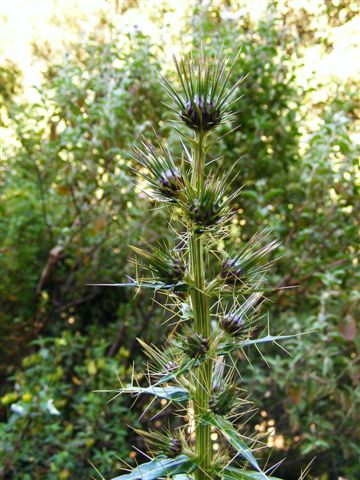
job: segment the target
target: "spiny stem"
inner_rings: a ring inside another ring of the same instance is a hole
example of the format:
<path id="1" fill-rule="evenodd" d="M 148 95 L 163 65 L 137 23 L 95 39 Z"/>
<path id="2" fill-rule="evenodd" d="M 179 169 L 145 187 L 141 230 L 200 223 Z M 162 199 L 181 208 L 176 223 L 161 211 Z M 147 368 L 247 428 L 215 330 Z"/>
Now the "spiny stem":
<path id="1" fill-rule="evenodd" d="M 198 194 L 203 188 L 204 182 L 205 152 L 206 142 L 206 133 L 201 132 L 196 134 L 193 147 L 193 155 L 192 176 L 191 180 L 192 186 L 197 190 Z"/>
<path id="2" fill-rule="evenodd" d="M 211 434 L 210 426 L 202 424 L 199 420 L 202 413 L 208 411 L 212 382 L 212 365 L 211 360 L 207 360 L 198 368 L 194 406 L 195 419 L 196 423 L 195 429 L 196 437 L 196 453 L 199 463 L 199 467 L 196 473 L 196 480 L 207 480 L 211 479 L 210 471 L 212 455 Z M 191 298 L 196 332 L 208 339 L 210 338 L 210 320 L 209 299 L 205 292 L 205 254 L 202 235 L 194 231 L 191 232 L 189 249 L 190 265 L 190 271 L 194 287 L 191 293 Z M 193 149 L 193 156 L 192 185 L 198 193 L 203 189 L 204 181 L 206 135 L 202 133 L 197 133 Z"/>

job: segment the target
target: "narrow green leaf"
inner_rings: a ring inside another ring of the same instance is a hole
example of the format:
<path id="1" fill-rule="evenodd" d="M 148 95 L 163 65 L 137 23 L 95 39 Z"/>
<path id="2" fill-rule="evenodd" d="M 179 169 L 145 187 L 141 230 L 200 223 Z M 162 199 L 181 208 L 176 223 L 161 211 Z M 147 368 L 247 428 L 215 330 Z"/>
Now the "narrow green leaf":
<path id="1" fill-rule="evenodd" d="M 159 398 L 166 399 L 166 400 L 180 402 L 189 400 L 189 395 L 187 391 L 183 388 L 174 386 L 154 387 L 150 386 L 145 388 L 139 387 L 125 387 L 118 392 L 124 393 L 128 393 L 147 394 L 153 395 Z"/>
<path id="2" fill-rule="evenodd" d="M 194 478 L 194 476 L 192 475 L 182 474 L 178 474 L 180 475 L 176 475 L 172 477 L 173 479 L 174 480 L 193 480 Z"/>
<path id="3" fill-rule="evenodd" d="M 273 188 L 264 195 L 264 199 L 267 201 L 277 196 L 285 194 L 284 193 L 284 189 L 282 188 Z"/>
<path id="4" fill-rule="evenodd" d="M 255 345 L 259 343 L 276 342 L 276 341 L 289 339 L 294 337 L 298 335 L 282 335 L 276 336 L 268 335 L 265 337 L 260 338 L 256 339 L 243 341 L 241 346 Z"/>
<path id="5" fill-rule="evenodd" d="M 188 287 L 186 283 L 182 282 L 178 282 L 177 284 L 170 284 L 168 285 L 163 283 L 157 282 L 141 282 L 135 281 L 133 282 L 124 283 L 104 284 L 87 284 L 87 286 L 115 287 L 126 287 L 147 288 L 157 290 L 167 290 L 186 291 Z"/>
<path id="6" fill-rule="evenodd" d="M 251 449 L 240 437 L 240 435 L 231 422 L 222 417 L 218 415 L 208 414 L 203 417 L 204 421 L 214 427 L 223 434 L 223 435 L 228 441 L 239 453 L 242 457 L 250 463 L 252 467 L 256 469 L 259 473 L 259 479 L 264 480 L 268 480 L 269 476 L 268 478 L 262 471 L 256 459 L 253 454 Z"/>
<path id="7" fill-rule="evenodd" d="M 200 358 L 201 359 L 191 359 L 187 361 L 183 364 L 180 364 L 178 369 L 166 374 L 159 379 L 155 384 L 155 386 L 157 386 L 170 381 L 178 378 L 188 372 L 192 369 L 197 367 L 205 360 Z"/>
<path id="8" fill-rule="evenodd" d="M 224 480 L 260 480 L 264 479 L 263 474 L 257 472 L 245 471 L 241 469 L 229 466 L 222 470 L 220 470 L 216 473 Z M 277 477 L 270 476 L 272 477 L 266 477 L 270 480 L 282 480 Z"/>
<path id="9" fill-rule="evenodd" d="M 281 335 L 277 336 L 267 335 L 266 337 L 250 340 L 246 340 L 241 342 L 220 344 L 217 350 L 217 354 L 222 355 L 228 354 L 249 345 L 256 345 L 260 343 L 277 342 L 277 341 L 289 339 L 294 337 L 298 335 Z"/>
<path id="10" fill-rule="evenodd" d="M 242 192 L 242 196 L 244 197 L 258 201 L 259 199 L 259 195 L 256 191 L 252 190 L 245 190 Z"/>
<path id="11" fill-rule="evenodd" d="M 115 477 L 111 480 L 155 480 L 159 478 L 171 476 L 179 474 L 185 474 L 190 472 L 196 468 L 196 464 L 186 455 L 182 455 L 175 458 L 171 458 L 161 455 L 148 462 L 138 466 L 129 473 Z"/>

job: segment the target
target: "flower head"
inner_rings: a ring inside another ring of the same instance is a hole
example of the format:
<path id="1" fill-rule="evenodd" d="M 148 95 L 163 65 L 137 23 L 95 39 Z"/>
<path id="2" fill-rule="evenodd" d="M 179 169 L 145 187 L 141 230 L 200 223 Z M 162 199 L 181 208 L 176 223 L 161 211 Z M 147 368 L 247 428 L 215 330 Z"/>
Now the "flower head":
<path id="1" fill-rule="evenodd" d="M 165 244 L 163 248 L 153 247 L 150 251 L 144 250 L 140 248 L 132 246 L 132 250 L 137 254 L 137 256 L 143 260 L 143 267 L 147 270 L 152 273 L 153 277 L 152 280 L 160 281 L 168 285 L 176 285 L 180 284 L 183 285 L 183 279 L 185 274 L 186 266 L 184 260 L 177 251 L 173 250 L 168 251 Z"/>
<path id="2" fill-rule="evenodd" d="M 209 340 L 202 336 L 197 333 L 191 332 L 184 338 L 183 345 L 183 349 L 186 354 L 191 358 L 195 358 L 202 357 L 208 352 L 209 348 Z"/>
<path id="3" fill-rule="evenodd" d="M 241 250 L 228 257 L 222 262 L 220 275 L 229 285 L 243 282 L 245 278 L 260 274 L 268 270 L 274 261 L 265 261 L 266 257 L 279 247 L 281 243 L 277 239 L 268 241 L 271 230 L 265 230 L 262 232 L 257 232 Z"/>
<path id="4" fill-rule="evenodd" d="M 244 332 L 245 327 L 246 323 L 250 323 L 250 318 L 256 313 L 260 306 L 262 302 L 262 294 L 258 292 L 251 294 L 239 307 L 234 307 L 220 318 L 219 323 L 220 328 L 229 334 L 236 337 L 241 336 Z"/>
<path id="5" fill-rule="evenodd" d="M 229 169 L 227 173 L 220 179 L 215 175 L 209 175 L 205 180 L 203 188 L 198 191 L 189 185 L 184 192 L 186 199 L 186 203 L 182 205 L 187 212 L 188 217 L 193 223 L 197 232 L 200 233 L 204 231 L 213 229 L 223 223 L 225 223 L 234 215 L 233 204 L 238 196 L 241 188 L 236 190 L 232 193 L 228 193 L 228 187 L 236 177 L 234 167 Z"/>
<path id="6" fill-rule="evenodd" d="M 179 120 L 194 131 L 203 132 L 209 132 L 223 122 L 235 114 L 229 112 L 230 105 L 236 101 L 237 88 L 243 79 L 241 77 L 231 88 L 227 88 L 228 81 L 237 58 L 237 56 L 231 66 L 229 66 L 229 60 L 226 56 L 220 55 L 221 58 L 207 57 L 202 52 L 196 61 L 191 55 L 178 59 L 174 56 L 174 62 L 181 85 L 181 92 L 178 92 L 168 80 L 164 79 L 164 85 L 177 107 L 171 109 Z"/>
<path id="7" fill-rule="evenodd" d="M 175 203 L 177 200 L 180 191 L 184 188 L 185 182 L 184 178 L 180 170 L 176 165 L 170 153 L 168 148 L 158 141 L 156 147 L 147 139 L 143 136 L 142 141 L 142 148 L 137 147 L 133 147 L 133 152 L 132 157 L 150 172 L 150 174 L 141 174 L 158 200 Z"/>

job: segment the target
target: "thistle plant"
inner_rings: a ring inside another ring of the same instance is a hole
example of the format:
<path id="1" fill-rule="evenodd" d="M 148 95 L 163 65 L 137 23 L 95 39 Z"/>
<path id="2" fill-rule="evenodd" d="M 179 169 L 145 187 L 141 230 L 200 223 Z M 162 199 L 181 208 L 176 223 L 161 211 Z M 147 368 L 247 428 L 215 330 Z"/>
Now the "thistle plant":
<path id="1" fill-rule="evenodd" d="M 132 247 L 135 254 L 136 274 L 133 280 L 115 286 L 149 289 L 156 295 L 160 294 L 174 327 L 162 349 L 139 341 L 149 359 L 145 384 L 131 383 L 113 391 L 117 394 L 147 395 L 177 404 L 177 411 L 183 412 L 188 421 L 173 432 L 136 430 L 144 439 L 153 455 L 149 461 L 116 478 L 126 480 L 167 478 L 204 480 L 209 479 L 268 479 L 273 469 L 262 470 L 256 458 L 256 450 L 265 445 L 257 438 L 250 439 L 241 433 L 246 418 L 254 408 L 239 385 L 238 364 L 239 354 L 248 346 L 285 339 L 290 336 L 258 335 L 258 323 L 261 318 L 260 311 L 269 288 L 266 284 L 266 272 L 272 265 L 271 256 L 280 244 L 269 230 L 259 232 L 238 249 L 225 250 L 226 240 L 229 236 L 234 204 L 241 190 L 232 191 L 232 180 L 236 177 L 238 165 L 223 175 L 207 164 L 207 156 L 212 144 L 218 140 L 217 127 L 234 119 L 233 103 L 238 100 L 241 78 L 232 86 L 228 85 L 233 66 L 225 56 L 217 59 L 200 54 L 198 58 L 186 57 L 175 61 L 180 89 L 162 77 L 162 82 L 171 99 L 172 124 L 180 139 L 184 155 L 179 159 L 174 159 L 169 150 L 158 138 L 154 145 L 144 137 L 131 155 L 138 162 L 143 190 L 169 210 L 169 223 L 178 224 L 181 218 L 182 228 L 172 245 L 165 244 L 142 248 Z M 212 434 L 218 435 L 216 452 L 213 447 Z"/>

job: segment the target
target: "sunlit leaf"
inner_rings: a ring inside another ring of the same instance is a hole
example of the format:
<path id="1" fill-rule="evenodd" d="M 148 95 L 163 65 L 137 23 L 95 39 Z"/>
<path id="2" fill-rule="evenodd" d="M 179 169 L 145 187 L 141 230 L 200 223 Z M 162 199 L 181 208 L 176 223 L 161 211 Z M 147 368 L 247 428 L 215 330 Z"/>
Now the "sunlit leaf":
<path id="1" fill-rule="evenodd" d="M 137 394 L 148 394 L 156 396 L 156 397 L 172 401 L 180 402 L 189 400 L 189 395 L 187 391 L 183 388 L 174 386 L 154 387 L 153 386 L 142 388 L 144 387 L 140 387 L 128 386 L 118 390 L 103 390 L 100 392 L 108 392 L 120 394 L 124 393 Z"/>
<path id="2" fill-rule="evenodd" d="M 175 458 L 169 458 L 165 456 L 159 456 L 148 462 L 138 466 L 129 473 L 115 477 L 111 480 L 155 480 L 159 478 L 171 476 L 178 474 L 184 474 L 193 471 L 196 467 L 196 465 L 188 456 L 182 455 Z M 182 475 L 182 479 L 188 478 L 184 475 Z"/>
<path id="3" fill-rule="evenodd" d="M 292 338 L 293 338 L 297 335 L 278 335 L 280 336 L 266 335 L 268 336 L 256 339 L 235 342 L 227 343 L 219 345 L 217 349 L 217 353 L 222 355 L 227 354 L 247 346 L 260 344 L 261 343 L 271 343 Z"/>
<path id="4" fill-rule="evenodd" d="M 260 480 L 264 479 L 263 474 L 258 472 L 253 472 L 229 466 L 224 469 L 219 471 L 218 474 L 223 480 Z M 270 476 L 272 477 L 265 477 L 271 480 L 282 480 L 277 477 Z"/>
<path id="5" fill-rule="evenodd" d="M 222 417 L 218 415 L 208 414 L 202 418 L 209 424 L 217 429 L 228 441 L 238 452 L 240 456 L 250 463 L 252 467 L 256 469 L 259 473 L 259 479 L 268 480 L 269 476 L 268 478 L 262 471 L 256 459 L 253 454 L 252 449 L 243 441 L 238 432 L 231 422 Z"/>
<path id="6" fill-rule="evenodd" d="M 185 291 L 188 289 L 188 285 L 183 282 L 179 282 L 175 284 L 167 284 L 159 282 L 143 282 L 135 281 L 133 282 L 118 283 L 110 284 L 87 284 L 90 286 L 113 287 L 127 287 L 144 288 L 156 290 L 168 290 Z"/>

